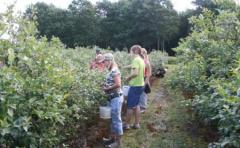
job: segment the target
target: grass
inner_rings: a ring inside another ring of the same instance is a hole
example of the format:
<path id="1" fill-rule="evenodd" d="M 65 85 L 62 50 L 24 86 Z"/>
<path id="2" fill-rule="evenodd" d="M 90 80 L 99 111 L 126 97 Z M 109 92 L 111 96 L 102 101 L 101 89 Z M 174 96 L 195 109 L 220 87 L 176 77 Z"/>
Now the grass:
<path id="1" fill-rule="evenodd" d="M 141 129 L 135 130 L 132 129 L 124 133 L 123 140 L 122 148 L 203 148 L 207 147 L 207 143 L 203 139 L 203 135 L 199 129 L 191 122 L 192 120 L 191 114 L 187 113 L 188 109 L 183 105 L 183 97 L 180 92 L 176 92 L 175 90 L 172 90 L 165 85 L 168 78 L 167 76 L 162 79 L 156 79 L 152 86 L 152 91 L 149 97 L 148 103 L 149 101 L 148 107 L 146 111 L 142 116 L 141 123 Z M 167 75 L 169 74 L 174 66 L 168 65 L 169 69 Z"/>

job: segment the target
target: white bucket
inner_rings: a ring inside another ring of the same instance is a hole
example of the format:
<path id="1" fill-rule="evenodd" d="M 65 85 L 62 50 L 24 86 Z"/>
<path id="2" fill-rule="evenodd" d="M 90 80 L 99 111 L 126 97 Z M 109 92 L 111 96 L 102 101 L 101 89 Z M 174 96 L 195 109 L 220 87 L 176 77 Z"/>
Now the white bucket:
<path id="1" fill-rule="evenodd" d="M 105 119 L 110 119 L 111 117 L 111 107 L 107 106 L 100 106 L 99 109 L 100 114 L 100 118 Z"/>
<path id="2" fill-rule="evenodd" d="M 125 86 L 127 85 L 123 86 L 122 91 L 123 89 L 123 94 L 124 96 L 128 96 L 128 93 L 130 86 Z"/>

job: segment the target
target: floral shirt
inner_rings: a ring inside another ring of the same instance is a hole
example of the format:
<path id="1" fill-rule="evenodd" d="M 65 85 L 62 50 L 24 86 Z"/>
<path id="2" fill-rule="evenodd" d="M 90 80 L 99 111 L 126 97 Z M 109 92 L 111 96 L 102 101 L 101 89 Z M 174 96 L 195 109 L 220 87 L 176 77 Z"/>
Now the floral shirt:
<path id="1" fill-rule="evenodd" d="M 110 86 L 114 85 L 114 77 L 118 75 L 121 76 L 121 74 L 118 68 L 117 67 L 113 67 L 111 71 L 107 74 L 106 78 L 105 83 L 106 86 Z M 115 92 L 120 93 L 121 93 L 121 89 L 119 88 L 115 90 L 111 90 L 109 93 Z"/>

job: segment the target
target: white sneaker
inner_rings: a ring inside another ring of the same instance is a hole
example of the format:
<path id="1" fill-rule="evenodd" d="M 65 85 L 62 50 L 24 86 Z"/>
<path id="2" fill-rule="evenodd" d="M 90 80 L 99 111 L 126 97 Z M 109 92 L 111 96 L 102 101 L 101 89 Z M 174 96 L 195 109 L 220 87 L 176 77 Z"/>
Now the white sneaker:
<path id="1" fill-rule="evenodd" d="M 112 138 L 107 139 L 109 138 L 104 138 L 103 136 L 103 141 L 104 145 L 109 145 L 115 142 L 116 141 Z"/>
<path id="2" fill-rule="evenodd" d="M 120 147 L 118 143 L 119 142 L 115 142 L 109 145 L 104 146 L 107 148 L 119 148 Z"/>
<path id="3" fill-rule="evenodd" d="M 145 113 L 146 109 L 140 109 L 140 113 Z"/>

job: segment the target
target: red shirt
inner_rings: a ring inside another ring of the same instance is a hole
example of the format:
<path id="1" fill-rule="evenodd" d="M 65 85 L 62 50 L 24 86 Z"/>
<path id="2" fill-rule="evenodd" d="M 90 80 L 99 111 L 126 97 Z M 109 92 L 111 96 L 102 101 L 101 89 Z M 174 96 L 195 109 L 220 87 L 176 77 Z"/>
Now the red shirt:
<path id="1" fill-rule="evenodd" d="M 149 60 L 145 59 L 144 58 L 145 67 L 144 72 L 144 77 L 146 77 L 148 73 L 148 67 L 146 65 L 150 64 L 149 63 Z"/>
<path id="2" fill-rule="evenodd" d="M 104 63 L 102 63 L 96 62 L 95 60 L 93 61 L 92 61 L 90 65 L 90 69 L 97 70 L 101 71 L 100 72 L 104 71 L 105 67 Z"/>

